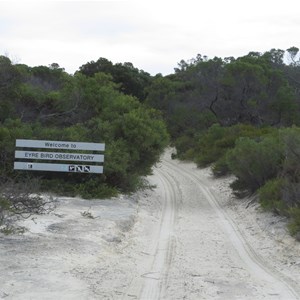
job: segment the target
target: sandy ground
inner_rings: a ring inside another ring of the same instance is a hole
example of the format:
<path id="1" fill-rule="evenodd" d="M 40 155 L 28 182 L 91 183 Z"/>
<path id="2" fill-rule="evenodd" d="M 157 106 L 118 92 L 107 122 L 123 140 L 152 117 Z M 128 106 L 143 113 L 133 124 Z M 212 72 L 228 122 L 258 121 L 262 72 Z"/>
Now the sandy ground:
<path id="1" fill-rule="evenodd" d="M 256 204 L 249 204 L 251 199 L 238 200 L 233 197 L 228 186 L 233 177 L 214 179 L 209 169 L 197 169 L 194 164 L 171 160 L 169 150 L 154 169 L 153 175 L 148 178 L 150 183 L 155 187 L 130 196 L 121 196 L 115 199 L 90 201 L 74 198 L 60 198 L 58 207 L 49 215 L 35 216 L 19 223 L 28 230 L 22 235 L 0 236 L 0 299 L 174 299 L 300 299 L 300 244 L 288 235 L 286 228 L 286 220 L 261 211 Z"/>

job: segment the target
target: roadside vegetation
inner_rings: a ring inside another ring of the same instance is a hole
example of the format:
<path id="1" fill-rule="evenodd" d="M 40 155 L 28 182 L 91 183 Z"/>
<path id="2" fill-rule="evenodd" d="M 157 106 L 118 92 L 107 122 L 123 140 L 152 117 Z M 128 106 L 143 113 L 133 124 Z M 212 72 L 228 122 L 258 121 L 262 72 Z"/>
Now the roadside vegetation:
<path id="1" fill-rule="evenodd" d="M 56 198 L 50 195 L 43 195 L 38 192 L 40 181 L 36 178 L 29 178 L 25 177 L 16 181 L 10 178 L 2 179 L 0 186 L 1 195 L 0 198 L 0 232 L 5 233 L 3 234 L 19 233 L 23 232 L 23 228 L 16 225 L 16 221 L 21 218 L 28 218 L 35 214 L 46 214 L 52 211 L 56 205 Z"/>
<path id="2" fill-rule="evenodd" d="M 230 57 L 223 59 L 216 57 L 212 59 L 201 55 L 189 61 L 181 61 L 174 73 L 166 77 L 156 76 L 150 88 L 146 103 L 162 111 L 166 120 L 173 143 L 177 150 L 177 158 L 195 161 L 199 167 L 212 166 L 215 176 L 223 176 L 230 173 L 235 175 L 236 179 L 232 184 L 232 188 L 237 196 L 242 197 L 251 194 L 255 194 L 262 207 L 277 214 L 283 215 L 290 219 L 289 230 L 294 235 L 300 237 L 300 78 L 300 69 L 299 48 L 292 47 L 287 50 L 273 49 L 265 53 L 251 52 L 247 56 L 236 58 Z"/>
<path id="3" fill-rule="evenodd" d="M 13 64 L 8 57 L 0 56 L 0 214 L 0 218 L 8 212 L 21 215 L 22 213 L 37 212 L 35 207 L 26 205 L 40 199 L 29 198 L 24 181 L 25 176 L 28 182 L 35 181 L 39 183 L 31 186 L 31 193 L 49 192 L 61 195 L 80 196 L 87 198 L 100 198 L 113 196 L 121 192 L 126 193 L 134 191 L 143 185 L 143 177 L 151 172 L 151 168 L 158 160 L 162 151 L 168 143 L 168 133 L 160 111 L 145 106 L 142 102 L 144 89 L 151 79 L 150 75 L 135 68 L 129 63 L 115 65 L 104 59 L 89 63 L 73 75 L 68 74 L 56 64 L 47 66 L 30 67 L 26 65 Z M 104 154 L 105 158 L 103 174 L 91 174 L 25 171 L 13 171 L 15 144 L 16 139 L 48 140 L 105 143 L 106 147 Z M 24 198 L 21 205 L 15 206 L 15 201 L 20 195 Z M 9 193 L 3 188 L 9 184 L 12 188 Z M 90 70 L 95 63 L 97 67 L 94 73 Z M 17 187 L 25 187 L 19 191 Z M 15 193 L 15 197 L 8 196 Z"/>
<path id="4" fill-rule="evenodd" d="M 188 61 L 181 61 L 173 74 L 165 76 L 158 74 L 154 76 L 136 68 L 130 63 L 113 63 L 104 58 L 86 63 L 73 75 L 68 74 L 58 65 L 32 67 L 12 63 L 8 57 L 0 56 L 0 180 L 2 184 L 11 179 L 17 185 L 25 172 L 13 170 L 15 140 L 19 138 L 91 142 L 102 142 L 106 144 L 104 168 L 104 175 L 85 174 L 26 172 L 26 178 L 39 180 L 40 191 L 49 191 L 66 195 L 80 195 L 86 198 L 98 198 L 116 195 L 120 192 L 132 192 L 143 185 L 143 177 L 151 172 L 151 168 L 158 160 L 160 155 L 169 142 L 177 148 L 177 157 L 184 160 L 194 160 L 199 167 L 211 165 L 215 176 L 234 174 L 236 178 L 231 187 L 239 198 L 254 193 L 263 208 L 290 219 L 290 234 L 300 237 L 300 69 L 299 48 L 292 47 L 286 50 L 272 49 L 264 53 L 252 52 L 243 57 L 211 58 L 200 55 Z M 10 207 L 1 191 L 0 208 Z"/>

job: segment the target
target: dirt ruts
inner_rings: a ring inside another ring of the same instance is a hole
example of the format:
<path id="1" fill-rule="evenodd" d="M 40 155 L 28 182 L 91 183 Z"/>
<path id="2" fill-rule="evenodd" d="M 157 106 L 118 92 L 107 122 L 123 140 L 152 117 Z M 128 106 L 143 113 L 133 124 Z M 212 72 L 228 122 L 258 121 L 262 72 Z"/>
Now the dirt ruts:
<path id="1" fill-rule="evenodd" d="M 171 159 L 171 150 L 168 150 L 154 169 L 153 175 L 148 177 L 149 183 L 154 187 L 129 196 L 106 200 L 98 200 L 88 201 L 76 198 L 60 198 L 58 207 L 50 215 L 36 216 L 19 223 L 26 228 L 25 234 L 10 236 L 0 235 L 0 299 L 81 299 L 215 299 L 262 299 L 287 300 L 300 299 L 300 244 L 286 234 L 284 222 L 268 213 L 261 213 L 255 203 L 249 206 L 247 200 L 238 203 L 231 194 L 229 187 L 232 178 L 213 179 L 210 169 L 199 169 L 192 163 L 186 163 Z"/>

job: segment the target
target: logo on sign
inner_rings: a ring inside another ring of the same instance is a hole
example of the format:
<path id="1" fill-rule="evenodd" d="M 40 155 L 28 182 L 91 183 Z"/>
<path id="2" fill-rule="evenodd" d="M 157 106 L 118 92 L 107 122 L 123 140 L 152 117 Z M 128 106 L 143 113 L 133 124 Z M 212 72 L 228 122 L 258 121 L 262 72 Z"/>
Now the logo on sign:
<path id="1" fill-rule="evenodd" d="M 84 172 L 88 172 L 86 173 L 90 172 L 90 166 L 84 166 Z"/>
<path id="2" fill-rule="evenodd" d="M 89 173 L 90 171 L 90 166 L 76 165 L 70 165 L 69 168 L 69 172 L 74 172 Z"/>
<path id="3" fill-rule="evenodd" d="M 75 171 L 75 166 L 71 165 L 69 167 L 69 172 L 75 172 L 76 170 Z"/>

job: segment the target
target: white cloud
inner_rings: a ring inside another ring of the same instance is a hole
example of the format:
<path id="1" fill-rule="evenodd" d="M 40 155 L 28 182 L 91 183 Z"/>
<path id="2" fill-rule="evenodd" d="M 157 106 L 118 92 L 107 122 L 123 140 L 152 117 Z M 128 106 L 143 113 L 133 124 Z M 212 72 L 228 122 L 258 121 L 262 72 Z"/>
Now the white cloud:
<path id="1" fill-rule="evenodd" d="M 218 56 L 222 57 L 246 55 L 250 50 L 263 52 L 275 48 L 285 49 L 291 46 L 297 46 L 300 23 L 298 16 L 300 4 L 297 0 L 287 0 L 283 2 L 278 0 L 269 1 L 255 0 L 248 2 L 237 0 L 215 0 L 205 1 L 201 0 L 169 1 L 163 0 L 155 1 L 64 1 L 12 1 L 6 2 L 0 1 L 0 54 L 7 52 L 20 58 L 21 62 L 30 65 L 46 65 L 57 62 L 69 72 L 73 72 L 86 62 L 104 57 L 115 62 L 121 62 L 130 61 L 137 67 L 153 74 L 160 72 L 165 73 L 171 73 L 181 59 L 190 59 L 200 53 L 209 57 Z"/>

